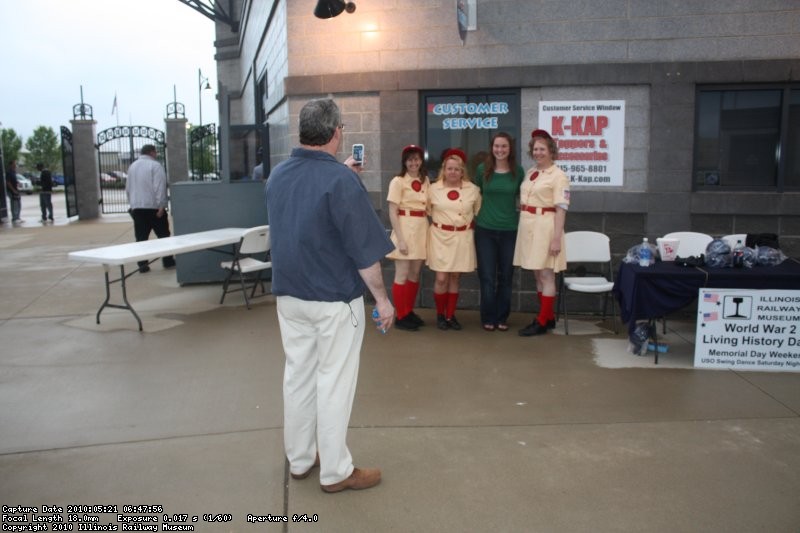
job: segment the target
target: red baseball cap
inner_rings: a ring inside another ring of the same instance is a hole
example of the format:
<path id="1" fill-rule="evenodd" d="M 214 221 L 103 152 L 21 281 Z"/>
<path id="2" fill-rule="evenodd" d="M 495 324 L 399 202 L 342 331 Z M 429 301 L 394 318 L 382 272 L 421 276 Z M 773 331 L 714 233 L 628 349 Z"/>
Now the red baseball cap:
<path id="1" fill-rule="evenodd" d="M 545 130 L 541 129 L 534 129 L 531 134 L 531 138 L 540 137 L 547 138 L 545 139 L 550 139 L 551 137 L 549 133 Z"/>
<path id="2" fill-rule="evenodd" d="M 420 147 L 413 144 L 410 144 L 403 148 L 402 153 L 402 157 L 405 157 L 407 153 L 411 152 L 415 152 L 418 153 L 424 160 L 424 150 Z"/>
<path id="3" fill-rule="evenodd" d="M 456 148 L 451 148 L 446 151 L 443 157 L 443 161 L 447 159 L 451 156 L 454 155 L 460 158 L 462 162 L 466 163 L 467 159 L 465 152 L 460 149 Z"/>

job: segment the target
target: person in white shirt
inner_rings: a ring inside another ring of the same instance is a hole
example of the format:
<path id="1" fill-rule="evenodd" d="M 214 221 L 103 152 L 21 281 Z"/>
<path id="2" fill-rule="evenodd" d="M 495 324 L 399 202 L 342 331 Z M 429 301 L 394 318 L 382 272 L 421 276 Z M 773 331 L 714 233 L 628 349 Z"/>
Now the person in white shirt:
<path id="1" fill-rule="evenodd" d="M 126 190 L 130 207 L 129 212 L 133 219 L 136 242 L 148 240 L 151 230 L 159 238 L 170 237 L 170 233 L 167 209 L 168 202 L 167 195 L 167 178 L 165 170 L 157 159 L 157 151 L 155 145 L 147 144 L 141 148 L 140 157 L 130 165 L 127 175 Z M 175 260 L 173 256 L 164 256 L 162 260 L 163 268 L 170 268 L 175 266 Z M 139 271 L 143 273 L 150 270 L 148 261 L 138 261 Z"/>

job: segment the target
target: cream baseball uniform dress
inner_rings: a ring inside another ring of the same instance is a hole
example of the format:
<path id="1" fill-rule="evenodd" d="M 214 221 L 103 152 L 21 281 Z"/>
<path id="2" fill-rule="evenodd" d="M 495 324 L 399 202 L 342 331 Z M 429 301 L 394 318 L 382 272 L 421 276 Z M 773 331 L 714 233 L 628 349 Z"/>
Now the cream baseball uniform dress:
<path id="1" fill-rule="evenodd" d="M 566 261 L 565 246 L 563 236 L 560 253 L 556 256 L 550 255 L 549 248 L 555 229 L 555 208 L 557 204 L 569 205 L 570 196 L 569 189 L 569 177 L 555 164 L 545 170 L 529 169 L 520 187 L 520 217 L 513 264 L 529 270 L 553 269 L 555 273 L 566 269 Z M 547 208 L 547 212 L 540 209 Z"/>
<path id="2" fill-rule="evenodd" d="M 393 231 L 389 237 L 396 248 L 385 257 L 390 259 L 411 260 L 425 259 L 427 254 L 428 226 L 427 212 L 428 192 L 430 183 L 427 177 L 415 178 L 407 175 L 394 177 L 390 183 L 387 201 L 398 205 L 398 221 L 408 249 L 407 256 L 399 252 L 397 234 Z"/>
<path id="3" fill-rule="evenodd" d="M 427 264 L 430 269 L 437 272 L 471 272 L 476 269 L 477 263 L 474 242 L 474 218 L 481 206 L 481 196 L 479 188 L 469 181 L 462 180 L 460 188 L 449 188 L 445 186 L 442 179 L 432 184 L 429 189 L 428 202 L 428 210 L 432 220 L 429 230 L 427 258 Z"/>

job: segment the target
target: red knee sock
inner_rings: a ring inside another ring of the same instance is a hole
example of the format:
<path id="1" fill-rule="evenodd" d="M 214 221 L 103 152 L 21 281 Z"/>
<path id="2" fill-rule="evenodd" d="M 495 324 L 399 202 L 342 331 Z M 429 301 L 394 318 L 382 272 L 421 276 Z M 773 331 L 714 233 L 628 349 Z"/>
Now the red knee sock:
<path id="1" fill-rule="evenodd" d="M 455 313 L 457 302 L 459 295 L 458 293 L 447 293 L 447 298 L 446 317 L 448 319 L 453 317 Z"/>
<path id="2" fill-rule="evenodd" d="M 407 313 L 405 310 L 405 297 L 406 285 L 404 284 L 393 283 L 392 288 L 392 292 L 397 319 L 403 318 Z"/>
<path id="3" fill-rule="evenodd" d="M 445 315 L 448 301 L 448 293 L 434 293 L 434 297 L 437 313 L 437 315 Z"/>
<path id="4" fill-rule="evenodd" d="M 419 286 L 419 282 L 414 282 L 410 280 L 406 282 L 405 299 L 405 304 L 407 313 L 411 313 L 414 308 L 418 292 Z"/>
<path id="5" fill-rule="evenodd" d="M 542 295 L 540 299 L 541 299 L 541 305 L 538 317 L 538 322 L 543 326 L 545 326 L 549 320 L 554 319 L 554 312 L 553 310 L 554 306 L 555 296 L 546 296 Z"/>

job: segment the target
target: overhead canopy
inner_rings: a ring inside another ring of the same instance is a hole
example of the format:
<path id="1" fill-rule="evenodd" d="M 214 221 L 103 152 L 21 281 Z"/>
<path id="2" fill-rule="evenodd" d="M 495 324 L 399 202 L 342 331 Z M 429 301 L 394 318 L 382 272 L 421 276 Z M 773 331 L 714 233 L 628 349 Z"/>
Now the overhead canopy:
<path id="1" fill-rule="evenodd" d="M 234 20 L 229 13 L 221 6 L 219 1 L 211 0 L 178 0 L 191 7 L 200 13 L 212 20 L 222 22 L 230 25 L 232 31 L 238 32 L 239 21 Z M 229 9 L 230 11 L 232 2 L 229 1 Z"/>

